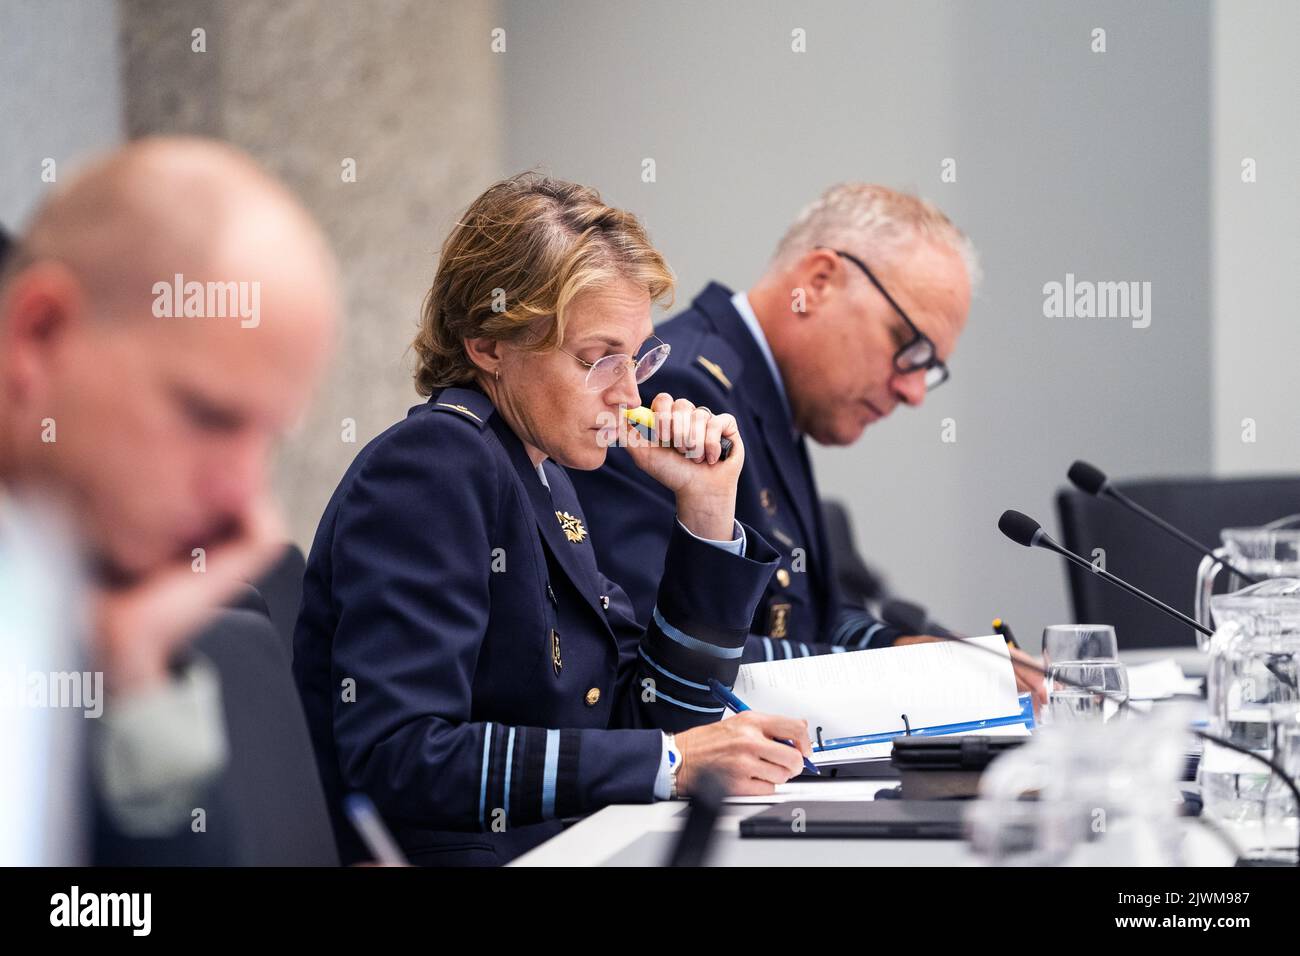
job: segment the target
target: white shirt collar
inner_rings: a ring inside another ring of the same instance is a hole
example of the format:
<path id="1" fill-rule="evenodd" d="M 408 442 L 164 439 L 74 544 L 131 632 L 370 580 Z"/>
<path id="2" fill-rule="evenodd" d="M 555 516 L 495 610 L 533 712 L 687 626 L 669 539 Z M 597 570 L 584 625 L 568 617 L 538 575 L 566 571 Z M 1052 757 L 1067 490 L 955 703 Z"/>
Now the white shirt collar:
<path id="1" fill-rule="evenodd" d="M 746 292 L 742 290 L 734 294 L 730 301 L 749 330 L 765 360 L 789 420 L 794 428 L 792 413 L 781 374 L 760 323 L 748 299 Z"/>

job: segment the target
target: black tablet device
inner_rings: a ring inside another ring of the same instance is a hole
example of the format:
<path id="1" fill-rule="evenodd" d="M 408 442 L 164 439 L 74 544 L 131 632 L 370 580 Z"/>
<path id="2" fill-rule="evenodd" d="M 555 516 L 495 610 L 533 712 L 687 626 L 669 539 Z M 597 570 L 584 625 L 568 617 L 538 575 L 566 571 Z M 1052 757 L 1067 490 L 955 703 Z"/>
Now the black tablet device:
<path id="1" fill-rule="evenodd" d="M 741 837 L 760 838 L 810 838 L 919 839 L 961 839 L 963 835 L 962 819 L 966 803 L 959 801 L 935 800 L 881 800 L 877 801 L 794 801 L 777 804 L 740 822 Z"/>

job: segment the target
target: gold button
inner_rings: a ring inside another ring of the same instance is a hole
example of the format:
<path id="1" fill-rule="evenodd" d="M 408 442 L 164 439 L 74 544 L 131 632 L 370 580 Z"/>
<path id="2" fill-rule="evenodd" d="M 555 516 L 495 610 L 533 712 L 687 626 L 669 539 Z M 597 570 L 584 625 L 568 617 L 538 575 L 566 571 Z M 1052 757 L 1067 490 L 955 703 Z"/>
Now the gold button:
<path id="1" fill-rule="evenodd" d="M 780 586 L 784 587 L 788 587 L 791 579 L 788 571 L 783 568 L 779 568 L 776 572 L 776 579 Z"/>
<path id="2" fill-rule="evenodd" d="M 602 693 L 599 688 L 593 687 L 586 694 L 585 701 L 588 706 L 595 706 L 598 702 Z"/>

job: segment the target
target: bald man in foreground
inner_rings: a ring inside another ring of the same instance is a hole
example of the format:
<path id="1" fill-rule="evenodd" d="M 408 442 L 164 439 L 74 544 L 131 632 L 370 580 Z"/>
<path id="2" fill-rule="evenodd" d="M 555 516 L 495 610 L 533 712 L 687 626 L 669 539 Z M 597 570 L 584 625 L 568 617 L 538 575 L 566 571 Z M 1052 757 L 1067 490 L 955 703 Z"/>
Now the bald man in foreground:
<path id="1" fill-rule="evenodd" d="M 282 433 L 301 417 L 328 358 L 339 307 L 334 261 L 316 225 L 289 192 L 236 150 L 208 140 L 161 138 L 137 141 L 94 163 L 47 197 L 0 267 L 0 597 L 54 580 L 68 584 L 31 603 L 29 615 L 1 623 L 27 642 L 12 641 L 52 668 L 103 674 L 102 710 L 77 726 L 56 706 L 22 713 L 22 726 L 36 738 L 60 740 L 75 752 L 82 735 L 88 744 L 93 786 L 113 823 L 127 833 L 156 838 L 189 831 L 195 802 L 226 761 L 218 687 L 212 667 L 186 649 L 195 632 L 285 543 L 267 493 L 269 455 Z M 0 807 L 0 863 L 73 862 L 76 843 L 22 838 L 21 830 L 58 832 L 58 821 L 30 819 L 38 807 Z M 40 680 L 31 663 L 0 650 L 0 668 L 28 668 L 5 676 Z M 44 784 L 53 793 L 75 781 L 50 777 Z M 0 805 L 19 796 L 0 790 Z M 38 812 L 57 812 L 48 800 Z"/>

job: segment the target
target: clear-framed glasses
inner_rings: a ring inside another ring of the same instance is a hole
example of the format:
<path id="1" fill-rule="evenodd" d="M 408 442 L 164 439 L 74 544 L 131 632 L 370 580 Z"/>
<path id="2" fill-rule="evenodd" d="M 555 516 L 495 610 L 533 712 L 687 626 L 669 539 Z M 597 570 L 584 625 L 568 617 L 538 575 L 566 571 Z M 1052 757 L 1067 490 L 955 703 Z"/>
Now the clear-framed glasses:
<path id="1" fill-rule="evenodd" d="M 560 350 L 588 368 L 585 387 L 592 392 L 603 391 L 616 384 L 626 372 L 631 371 L 638 385 L 650 378 L 663 364 L 670 354 L 671 346 L 652 335 L 659 344 L 651 348 L 638 358 L 625 354 L 615 354 L 602 357 L 594 363 L 590 363 L 560 347 Z"/>

